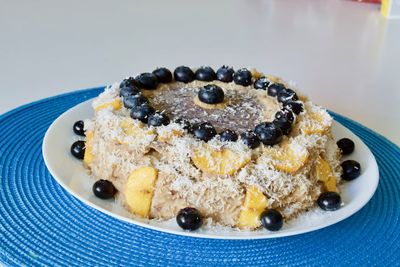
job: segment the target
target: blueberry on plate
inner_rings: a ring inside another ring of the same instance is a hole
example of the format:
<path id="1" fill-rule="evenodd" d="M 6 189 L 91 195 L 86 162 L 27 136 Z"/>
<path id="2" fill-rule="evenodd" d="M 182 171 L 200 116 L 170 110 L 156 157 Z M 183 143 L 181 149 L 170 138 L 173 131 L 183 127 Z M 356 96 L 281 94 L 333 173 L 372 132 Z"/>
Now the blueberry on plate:
<path id="1" fill-rule="evenodd" d="M 283 217 L 280 212 L 274 209 L 267 209 L 261 213 L 260 218 L 262 226 L 268 230 L 273 231 L 277 231 L 281 229 L 283 225 Z"/>
<path id="2" fill-rule="evenodd" d="M 145 89 L 152 90 L 156 89 L 158 85 L 158 80 L 156 76 L 152 73 L 143 73 L 139 75 L 135 78 L 138 87 L 141 88 Z"/>
<path id="3" fill-rule="evenodd" d="M 177 223 L 182 229 L 191 231 L 196 230 L 201 227 L 202 223 L 202 217 L 200 213 L 197 209 L 191 207 L 187 207 L 180 210 L 177 215 L 176 218 Z"/>
<path id="4" fill-rule="evenodd" d="M 84 122 L 81 120 L 74 122 L 73 129 L 74 133 L 81 136 L 85 136 L 84 126 Z"/>
<path id="5" fill-rule="evenodd" d="M 255 89 L 259 89 L 266 90 L 268 86 L 270 83 L 267 78 L 263 76 L 263 77 L 258 78 L 254 83 L 254 87 Z"/>
<path id="6" fill-rule="evenodd" d="M 278 101 L 282 103 L 289 101 L 296 101 L 298 100 L 298 96 L 297 95 L 293 90 L 289 89 L 284 89 L 280 91 L 277 96 Z"/>
<path id="7" fill-rule="evenodd" d="M 120 96 L 122 97 L 126 97 L 134 95 L 139 95 L 141 93 L 139 89 L 135 86 L 131 86 L 133 87 L 122 87 L 120 90 Z"/>
<path id="8" fill-rule="evenodd" d="M 273 123 L 278 127 L 279 127 L 282 132 L 283 135 L 287 135 L 291 132 L 292 128 L 292 124 L 288 120 L 284 118 L 279 118 L 281 119 L 274 119 Z"/>
<path id="9" fill-rule="evenodd" d="M 195 78 L 196 80 L 205 81 L 212 81 L 216 79 L 217 77 L 215 72 L 211 67 L 207 66 L 203 66 L 196 70 L 195 74 Z"/>
<path id="10" fill-rule="evenodd" d="M 221 87 L 218 86 L 213 84 L 209 84 L 201 88 L 198 93 L 198 97 L 201 102 L 209 104 L 213 104 L 222 103 L 224 100 L 224 92 Z"/>
<path id="11" fill-rule="evenodd" d="M 117 191 L 111 181 L 100 179 L 93 184 L 92 189 L 93 192 L 96 197 L 103 199 L 108 199 L 113 198 L 115 194 Z"/>
<path id="12" fill-rule="evenodd" d="M 176 120 L 175 118 L 175 123 L 177 123 L 183 126 L 183 130 L 184 129 L 191 132 L 192 131 L 191 129 L 191 125 L 190 121 L 182 118 L 177 118 Z"/>
<path id="13" fill-rule="evenodd" d="M 150 103 L 149 102 L 149 100 L 145 97 L 142 95 L 131 95 L 124 98 L 123 99 L 123 103 L 125 108 L 130 109 L 134 107 L 146 104 Z"/>
<path id="14" fill-rule="evenodd" d="M 176 81 L 187 83 L 192 82 L 195 78 L 195 76 L 193 72 L 189 67 L 185 66 L 180 66 L 176 68 L 174 72 L 174 77 Z"/>
<path id="15" fill-rule="evenodd" d="M 233 76 L 234 72 L 233 68 L 229 67 L 225 65 L 218 69 L 216 75 L 218 80 L 224 82 L 228 83 L 233 81 Z"/>
<path id="16" fill-rule="evenodd" d="M 82 159 L 84 158 L 85 150 L 85 142 L 81 140 L 74 142 L 71 147 L 71 153 L 75 158 L 83 160 Z"/>
<path id="17" fill-rule="evenodd" d="M 257 135 L 257 134 L 252 131 L 248 131 L 241 133 L 240 136 L 243 141 L 244 144 L 248 146 L 248 147 L 252 149 L 257 148 L 260 144 L 260 140 Z"/>
<path id="18" fill-rule="evenodd" d="M 136 86 L 136 82 L 135 78 L 131 77 L 127 77 L 129 78 L 125 78 L 120 84 L 120 88 L 127 87 L 134 87 Z"/>
<path id="19" fill-rule="evenodd" d="M 275 118 L 279 120 L 280 119 L 284 119 L 292 123 L 294 122 L 294 117 L 293 112 L 288 109 L 284 108 L 283 108 L 275 114 Z"/>
<path id="20" fill-rule="evenodd" d="M 283 84 L 277 83 L 272 83 L 274 84 L 270 84 L 267 91 L 268 95 L 274 97 L 278 95 L 278 93 L 285 89 L 285 86 Z"/>
<path id="21" fill-rule="evenodd" d="M 156 112 L 150 115 L 149 114 L 148 121 L 148 126 L 153 126 L 155 127 L 163 125 L 165 126 L 169 124 L 170 122 L 170 120 L 168 116 L 164 113 L 158 112 Z"/>
<path id="22" fill-rule="evenodd" d="M 282 136 L 283 134 L 281 129 L 275 124 L 271 122 L 262 122 L 256 126 L 254 131 L 256 133 L 263 144 L 271 146 L 277 144 L 282 141 Z"/>
<path id="23" fill-rule="evenodd" d="M 251 85 L 252 81 L 252 76 L 251 72 L 247 69 L 245 68 L 243 68 L 236 71 L 233 76 L 233 79 L 236 84 L 244 86 L 248 86 Z"/>
<path id="24" fill-rule="evenodd" d="M 298 115 L 299 114 L 304 110 L 303 105 L 302 103 L 293 101 L 286 101 L 288 102 L 284 102 L 283 105 L 285 108 L 291 110 L 294 114 Z"/>
<path id="25" fill-rule="evenodd" d="M 318 206 L 322 209 L 326 211 L 332 211 L 337 210 L 340 208 L 341 204 L 341 198 L 339 194 L 335 192 L 323 192 L 319 197 L 317 201 Z"/>
<path id="26" fill-rule="evenodd" d="M 144 123 L 147 123 L 148 119 L 149 116 L 155 112 L 154 108 L 153 108 L 147 104 L 143 104 L 145 105 L 137 106 L 133 107 L 131 110 L 130 114 L 131 118 L 140 120 L 141 121 Z"/>
<path id="27" fill-rule="evenodd" d="M 160 67 L 162 68 L 158 68 L 152 72 L 157 78 L 160 83 L 170 83 L 172 80 L 172 74 L 170 70 L 164 67 Z"/>
<path id="28" fill-rule="evenodd" d="M 217 134 L 215 129 L 211 123 L 207 122 L 202 122 L 204 123 L 199 123 L 195 124 L 192 128 L 192 132 L 195 137 L 206 142 L 212 139 Z"/>
<path id="29" fill-rule="evenodd" d="M 353 180 L 361 175 L 361 168 L 360 164 L 356 161 L 352 160 L 347 160 L 341 163 L 342 171 L 343 171 L 341 176 L 343 179 L 348 181 Z"/>
<path id="30" fill-rule="evenodd" d="M 341 151 L 341 154 L 344 155 L 348 155 L 352 153 L 354 151 L 355 145 L 353 141 L 347 138 L 343 138 L 338 141 L 337 140 L 337 145 Z"/>
<path id="31" fill-rule="evenodd" d="M 227 129 L 223 131 L 219 134 L 220 136 L 220 140 L 223 142 L 234 142 L 238 140 L 238 136 L 236 132 L 232 130 Z"/>

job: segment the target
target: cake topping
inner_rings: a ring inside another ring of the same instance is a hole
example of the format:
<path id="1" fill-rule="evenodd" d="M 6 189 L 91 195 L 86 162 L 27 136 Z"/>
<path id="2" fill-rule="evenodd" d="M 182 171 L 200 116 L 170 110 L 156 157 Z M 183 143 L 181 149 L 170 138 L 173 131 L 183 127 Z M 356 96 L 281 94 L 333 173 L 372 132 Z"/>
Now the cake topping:
<path id="1" fill-rule="evenodd" d="M 283 135 L 287 135 L 291 132 L 292 128 L 292 126 L 291 122 L 286 119 L 287 118 L 282 117 L 278 119 L 274 119 L 273 122 L 278 128 L 282 131 Z"/>
<path id="2" fill-rule="evenodd" d="M 278 120 L 283 118 L 291 123 L 295 122 L 294 121 L 294 116 L 292 112 L 288 109 L 286 108 L 284 108 L 282 109 L 275 114 L 275 118 L 278 119 Z"/>
<path id="3" fill-rule="evenodd" d="M 160 67 L 162 68 L 158 68 L 152 72 L 157 78 L 160 83 L 170 83 L 172 80 L 172 74 L 170 70 L 164 67 Z"/>
<path id="4" fill-rule="evenodd" d="M 284 102 L 283 105 L 286 108 L 290 110 L 297 115 L 301 113 L 304 110 L 303 105 L 302 103 L 295 101 L 287 101 L 289 102 Z"/>
<path id="5" fill-rule="evenodd" d="M 71 153 L 75 158 L 83 160 L 85 153 L 85 142 L 81 140 L 78 140 L 72 144 L 71 149 L 70 148 Z"/>
<path id="6" fill-rule="evenodd" d="M 225 65 L 218 69 L 216 75 L 218 80 L 224 82 L 228 83 L 233 81 L 233 76 L 234 72 L 233 68 Z"/>
<path id="7" fill-rule="evenodd" d="M 249 146 L 248 147 L 253 149 L 258 147 L 260 144 L 260 140 L 256 134 L 252 131 L 251 130 L 244 132 L 240 134 L 241 138 L 241 139 L 245 145 Z"/>
<path id="8" fill-rule="evenodd" d="M 134 107 L 143 105 L 144 104 L 148 104 L 149 102 L 149 100 L 145 97 L 141 95 L 130 95 L 128 96 L 123 98 L 124 107 L 125 107 L 128 109 L 130 109 Z"/>
<path id="9" fill-rule="evenodd" d="M 136 82 L 135 78 L 131 77 L 128 77 L 124 79 L 120 84 L 120 88 L 129 87 L 134 87 L 136 86 Z"/>
<path id="10" fill-rule="evenodd" d="M 211 123 L 207 122 L 202 122 L 204 123 L 198 123 L 194 125 L 193 124 L 192 131 L 193 135 L 199 139 L 204 141 L 206 142 L 212 139 L 217 133 L 215 129 Z"/>
<path id="11" fill-rule="evenodd" d="M 277 83 L 272 83 L 274 84 L 270 84 L 268 88 L 268 95 L 272 96 L 273 97 L 277 96 L 279 92 L 280 92 L 285 89 L 285 86 L 283 84 Z"/>
<path id="12" fill-rule="evenodd" d="M 154 108 L 153 108 L 147 104 L 143 104 L 145 105 L 138 106 L 134 106 L 131 110 L 130 114 L 131 118 L 140 120 L 141 121 L 144 123 L 147 123 L 148 119 L 149 116 L 155 112 Z"/>
<path id="13" fill-rule="evenodd" d="M 196 70 L 195 74 L 195 78 L 196 80 L 205 81 L 212 81 L 216 79 L 217 78 L 216 75 L 215 71 L 210 67 L 208 66 L 203 66 Z"/>
<path id="14" fill-rule="evenodd" d="M 353 141 L 347 138 L 341 138 L 337 143 L 337 145 L 341 151 L 342 155 L 347 155 L 351 154 L 354 150 L 354 148 L 355 146 Z"/>
<path id="15" fill-rule="evenodd" d="M 254 86 L 255 89 L 259 89 L 266 90 L 268 86 L 270 83 L 266 77 L 263 76 L 259 78 L 255 81 Z"/>
<path id="16" fill-rule="evenodd" d="M 320 195 L 317 201 L 318 204 L 321 209 L 328 211 L 333 211 L 339 209 L 341 204 L 341 198 L 339 194 L 335 192 L 325 192 Z"/>
<path id="17" fill-rule="evenodd" d="M 131 86 L 133 87 L 122 87 L 120 90 L 120 96 L 123 97 L 127 97 L 133 95 L 139 95 L 141 93 L 139 89 L 135 86 Z"/>
<path id="18" fill-rule="evenodd" d="M 347 160 L 343 162 L 342 163 L 341 165 L 343 172 L 341 176 L 343 179 L 348 181 L 353 180 L 358 177 L 361 173 L 361 168 L 360 164 L 356 161 L 352 160 Z"/>
<path id="19" fill-rule="evenodd" d="M 74 122 L 73 129 L 74 133 L 81 136 L 85 136 L 84 126 L 84 122 L 81 120 Z"/>
<path id="20" fill-rule="evenodd" d="M 181 118 L 178 118 L 174 121 L 177 123 L 183 126 L 183 129 L 190 131 L 191 131 L 191 125 L 189 121 L 185 119 Z"/>
<path id="21" fill-rule="evenodd" d="M 268 230 L 273 231 L 277 231 L 281 229 L 283 225 L 283 218 L 280 212 L 274 209 L 267 209 L 261 213 L 260 217 L 262 226 Z"/>
<path id="22" fill-rule="evenodd" d="M 110 181 L 102 179 L 97 181 L 93 184 L 92 190 L 95 196 L 102 199 L 108 199 L 113 198 L 115 194 L 117 191 L 113 184 Z"/>
<path id="23" fill-rule="evenodd" d="M 236 132 L 232 130 L 227 129 L 227 130 L 222 131 L 219 135 L 220 135 L 220 140 L 223 142 L 234 142 L 238 140 L 238 136 Z"/>
<path id="24" fill-rule="evenodd" d="M 156 76 L 152 73 L 142 73 L 135 78 L 137 86 L 141 88 L 146 89 L 153 90 L 157 88 L 158 84 L 158 80 Z"/>
<path id="25" fill-rule="evenodd" d="M 243 68 L 236 71 L 233 76 L 233 79 L 236 84 L 244 86 L 248 86 L 251 85 L 252 81 L 252 76 L 251 72 L 247 69 L 245 68 Z"/>
<path id="26" fill-rule="evenodd" d="M 163 125 L 165 126 L 169 124 L 170 122 L 170 120 L 168 116 L 164 113 L 159 112 L 155 112 L 154 114 L 149 115 L 148 120 L 148 125 L 150 126 L 154 126 L 154 127 Z"/>
<path id="27" fill-rule="evenodd" d="M 215 104 L 222 103 L 224 100 L 224 92 L 221 87 L 218 86 L 213 84 L 211 84 L 203 87 L 199 89 L 198 96 L 199 100 L 205 103 L 210 104 Z"/>
<path id="28" fill-rule="evenodd" d="M 296 93 L 292 90 L 287 88 L 280 91 L 277 96 L 278 101 L 282 103 L 293 100 L 293 101 L 297 101 L 298 99 L 298 97 Z"/>
<path id="29" fill-rule="evenodd" d="M 187 83 L 191 82 L 194 80 L 195 76 L 193 72 L 189 67 L 185 66 L 180 66 L 176 68 L 174 72 L 174 77 L 176 81 Z"/>
<path id="30" fill-rule="evenodd" d="M 282 139 L 282 132 L 280 128 L 275 124 L 271 122 L 262 122 L 255 127 L 255 133 L 256 133 L 263 144 L 271 146 L 279 143 Z"/>
<path id="31" fill-rule="evenodd" d="M 186 230 L 190 230 L 192 231 L 198 229 L 202 224 L 202 218 L 200 212 L 196 209 L 191 207 L 187 207 L 185 208 L 180 210 L 176 216 L 176 220 L 178 224 L 182 229 Z"/>

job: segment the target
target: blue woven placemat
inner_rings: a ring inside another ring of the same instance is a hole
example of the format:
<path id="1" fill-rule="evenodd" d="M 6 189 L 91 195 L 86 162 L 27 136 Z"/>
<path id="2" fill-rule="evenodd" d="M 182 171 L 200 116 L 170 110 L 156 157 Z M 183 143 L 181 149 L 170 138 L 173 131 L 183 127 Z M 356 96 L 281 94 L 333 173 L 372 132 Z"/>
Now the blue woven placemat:
<path id="1" fill-rule="evenodd" d="M 380 169 L 380 183 L 376 193 L 370 202 L 360 211 L 346 220 L 325 229 L 297 236 L 275 239 L 245 241 L 200 239 L 176 236 L 139 227 L 113 218 L 85 205 L 62 189 L 48 172 L 43 161 L 41 149 L 42 140 L 48 127 L 61 113 L 83 101 L 96 96 L 103 88 L 95 88 L 62 95 L 46 99 L 23 106 L 0 116 L 0 261 L 6 265 L 21 266 L 52 265 L 73 266 L 94 265 L 98 266 L 133 265 L 211 265 L 215 266 L 230 265 L 260 265 L 355 266 L 392 266 L 400 264 L 400 149 L 383 137 L 356 123 L 334 113 L 336 119 L 354 132 L 369 146 L 376 158 Z"/>

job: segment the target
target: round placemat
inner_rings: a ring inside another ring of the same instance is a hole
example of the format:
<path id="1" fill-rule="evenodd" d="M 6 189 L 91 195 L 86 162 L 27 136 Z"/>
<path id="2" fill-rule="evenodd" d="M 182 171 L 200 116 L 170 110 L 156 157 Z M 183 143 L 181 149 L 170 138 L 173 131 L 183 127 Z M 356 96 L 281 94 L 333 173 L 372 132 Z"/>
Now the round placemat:
<path id="1" fill-rule="evenodd" d="M 400 149 L 388 140 L 357 123 L 333 113 L 335 119 L 353 131 L 369 146 L 376 158 L 380 169 L 380 184 L 374 196 L 366 206 L 348 219 L 329 227 L 313 232 L 296 236 L 275 239 L 255 240 L 214 240 L 178 236 L 147 229 L 124 222 L 104 214 L 80 202 L 59 186 L 46 169 L 42 156 L 42 140 L 48 127 L 60 114 L 77 104 L 97 95 L 103 88 L 93 88 L 49 98 L 20 107 L 0 116 L 0 259 L 5 265 L 25 266 L 59 265 L 67 266 L 164 265 L 211 265 L 215 266 L 230 265 L 293 265 L 324 266 L 333 265 L 392 266 L 400 263 L 400 219 Z"/>

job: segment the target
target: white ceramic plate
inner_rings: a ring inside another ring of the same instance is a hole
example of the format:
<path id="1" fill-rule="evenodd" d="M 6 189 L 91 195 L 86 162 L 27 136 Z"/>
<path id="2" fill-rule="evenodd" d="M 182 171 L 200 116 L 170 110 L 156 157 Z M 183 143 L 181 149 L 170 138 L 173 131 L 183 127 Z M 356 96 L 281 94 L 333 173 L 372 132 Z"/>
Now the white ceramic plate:
<path id="1" fill-rule="evenodd" d="M 182 231 L 173 219 L 166 222 L 147 221 L 142 219 L 134 218 L 117 203 L 112 200 L 104 200 L 96 198 L 92 192 L 93 179 L 89 177 L 81 162 L 73 157 L 70 153 L 70 145 L 79 138 L 73 133 L 72 128 L 75 121 L 93 117 L 91 105 L 91 99 L 72 108 L 64 113 L 56 120 L 52 124 L 47 131 L 43 143 L 43 154 L 45 163 L 55 180 L 66 190 L 84 203 L 98 210 L 116 218 L 147 228 L 179 235 L 207 238 L 232 239 L 256 239 L 282 237 L 309 232 L 329 226 L 347 218 L 362 208 L 372 197 L 377 187 L 379 179 L 378 167 L 374 157 L 366 145 L 355 135 L 349 130 L 337 122 L 333 123 L 333 133 L 336 139 L 347 137 L 354 141 L 356 149 L 349 157 L 360 162 L 362 169 L 362 175 L 351 182 L 346 182 L 340 187 L 342 199 L 344 204 L 339 210 L 332 212 L 325 212 L 317 208 L 284 225 L 280 231 L 270 232 L 264 229 L 252 232 L 234 230 L 230 228 L 222 228 L 211 227 L 192 232 Z"/>

